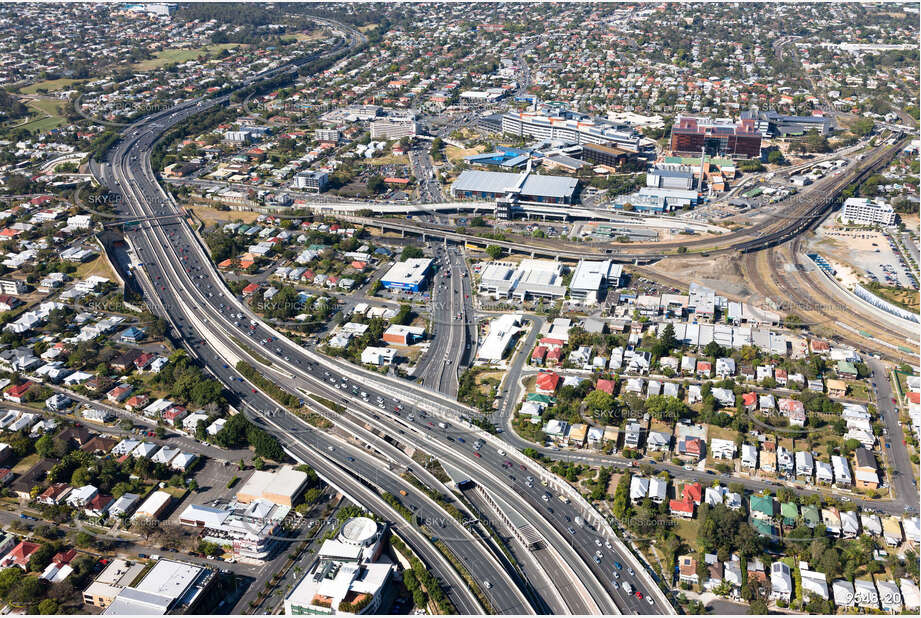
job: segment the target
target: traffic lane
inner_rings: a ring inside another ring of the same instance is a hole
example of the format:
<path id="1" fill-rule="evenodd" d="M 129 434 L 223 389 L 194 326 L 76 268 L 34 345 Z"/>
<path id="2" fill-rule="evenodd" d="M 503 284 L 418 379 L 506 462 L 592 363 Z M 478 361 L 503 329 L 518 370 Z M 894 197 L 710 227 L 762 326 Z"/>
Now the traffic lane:
<path id="1" fill-rule="evenodd" d="M 410 546 L 439 581 L 440 585 L 459 611 L 466 614 L 477 614 L 481 612 L 479 605 L 470 591 L 460 580 L 450 565 L 433 546 L 429 545 L 421 534 L 404 520 L 385 502 L 360 482 L 349 475 L 342 469 L 322 458 L 317 458 L 315 454 L 301 446 L 294 444 L 289 449 L 302 461 L 317 462 L 318 471 L 342 486 L 346 491 L 365 503 L 364 507 L 384 515 L 385 519 L 390 521 L 390 525 Z M 455 578 L 459 581 L 456 587 L 450 580 Z M 447 569 L 446 574 L 442 572 L 442 568 Z"/>
<path id="2" fill-rule="evenodd" d="M 462 562 L 471 576 L 475 578 L 483 593 L 488 596 L 498 613 L 519 614 L 532 614 L 534 610 L 522 604 L 514 591 L 503 585 L 508 576 L 500 573 L 491 561 L 482 559 L 474 540 L 468 538 L 461 530 L 461 524 L 436 507 L 428 496 L 410 484 L 397 482 L 394 476 L 382 473 L 380 462 L 372 463 L 353 457 L 358 448 L 348 450 L 338 447 L 328 446 L 329 458 L 358 477 L 367 480 L 393 495 L 417 516 L 421 517 L 434 532 L 434 538 L 446 539 L 446 534 L 454 534 L 455 540 L 450 546 L 451 550 Z M 490 587 L 486 588 L 486 582 L 490 582 Z"/>
<path id="3" fill-rule="evenodd" d="M 907 451 L 903 429 L 900 424 L 898 410 L 893 401 L 893 395 L 885 366 L 878 359 L 868 358 L 868 364 L 871 370 L 871 382 L 877 397 L 877 405 L 888 434 L 881 437 L 882 449 L 888 452 L 891 463 L 891 471 L 890 480 L 894 487 L 896 501 L 901 503 L 904 512 L 913 512 L 919 500 L 917 484 L 914 477 L 914 468 Z"/>
<path id="4" fill-rule="evenodd" d="M 497 601 L 500 605 L 504 601 L 503 596 L 503 591 L 501 587 L 497 587 L 495 595 Z M 290 435 L 297 435 L 299 428 L 289 424 L 286 428 L 286 433 Z M 270 408 L 275 407 L 269 403 L 271 402 L 261 401 L 257 399 L 254 403 L 258 406 L 260 405 L 265 406 Z M 254 420 L 259 424 L 264 424 L 257 416 Z M 185 299 L 177 298 L 177 302 L 185 302 Z M 468 561 L 473 557 L 468 553 L 466 557 Z M 460 558 L 464 558 L 463 553 L 465 552 L 457 552 L 461 554 Z M 520 611 L 521 606 L 519 605 L 516 611 Z"/>
<path id="5" fill-rule="evenodd" d="M 554 521 L 560 518 L 560 513 L 555 510 L 550 513 L 553 517 L 542 515 L 537 518 L 550 526 L 551 533 L 560 536 L 571 549 L 575 551 L 581 562 L 588 566 L 589 572 L 593 575 L 591 582 L 600 585 L 606 595 L 610 595 L 606 579 L 598 578 L 592 558 L 593 552 L 586 552 L 587 543 L 581 546 L 563 535 L 560 521 Z M 490 461 L 481 455 L 477 459 L 479 463 L 484 463 L 483 470 L 496 476 L 506 486 L 500 487 L 491 480 L 489 484 L 483 486 L 488 490 L 505 492 L 503 496 L 514 508 L 517 500 L 526 500 L 527 496 L 523 496 L 501 471 L 497 472 L 490 466 L 484 465 Z M 454 447 L 440 443 L 440 455 L 442 459 L 449 458 L 448 453 L 456 457 L 462 455 L 465 459 L 469 456 L 458 446 L 468 443 L 464 437 L 462 443 L 450 436 L 445 436 L 455 443 Z M 443 432 L 447 433 L 452 428 L 447 423 L 445 428 L 440 428 L 432 431 L 431 436 L 436 437 Z M 465 464 L 452 461 L 451 464 L 463 470 Z M 528 503 L 540 514 L 542 510 L 535 505 Z M 571 517 L 576 516 L 570 509 Z M 550 539 L 545 532 L 544 538 Z M 598 595 L 593 595 L 597 601 Z M 470 477 L 475 480 L 475 476 Z"/>
<path id="6" fill-rule="evenodd" d="M 584 554 L 590 555 L 595 566 L 594 570 L 600 581 L 606 581 L 613 590 L 613 594 L 627 605 L 640 609 L 645 609 L 637 603 L 638 599 L 622 590 L 620 583 L 615 586 L 612 582 L 619 581 L 612 574 L 618 570 L 615 563 L 626 564 L 626 559 L 603 536 L 598 534 L 586 524 L 579 525 L 576 519 L 578 512 L 568 508 L 570 503 L 562 501 L 545 487 L 532 479 L 529 486 L 529 480 L 516 477 L 515 487 L 520 494 L 528 496 L 531 503 L 537 508 L 545 508 L 550 514 L 550 519 L 557 524 L 557 528 L 569 535 L 571 544 Z M 630 575 L 626 567 L 618 576 L 622 575 L 624 580 L 631 582 L 635 589 L 642 591 L 642 587 L 638 585 L 634 575 Z M 647 603 L 647 610 L 652 609 Z"/>
<path id="7" fill-rule="evenodd" d="M 492 448 L 484 446 L 477 450 L 473 448 L 476 444 L 470 432 L 462 428 L 450 426 L 442 430 L 446 436 L 452 438 L 462 452 L 465 445 L 478 455 L 477 459 L 490 464 L 490 468 L 500 467 L 506 471 L 505 482 L 510 484 L 511 490 L 519 495 L 536 494 L 532 497 L 536 502 L 531 505 L 539 510 L 542 508 L 547 511 L 546 519 L 551 522 L 564 538 L 568 538 L 570 544 L 587 558 L 586 562 L 607 586 L 611 590 L 629 604 L 640 599 L 623 594 L 621 588 L 614 589 L 610 582 L 611 578 L 604 569 L 607 566 L 605 552 L 616 557 L 610 561 L 612 569 L 614 559 L 626 565 L 626 559 L 615 550 L 613 545 L 608 549 L 604 544 L 604 538 L 590 530 L 587 525 L 583 527 L 575 525 L 576 517 L 582 514 L 569 502 L 562 502 L 546 489 L 538 482 L 532 479 L 532 487 L 527 487 L 528 470 L 521 470 L 521 464 L 509 466 L 504 465 L 508 459 Z M 600 563 L 595 561 L 595 556 L 601 551 Z M 646 610 L 654 608 L 646 604 Z M 543 500 L 542 495 L 547 495 L 547 500 Z"/>
<path id="8" fill-rule="evenodd" d="M 254 394 L 248 393 L 240 389 L 240 393 L 243 399 L 247 400 L 257 409 L 268 409 L 270 410 L 275 408 L 275 403 L 262 397 L 258 393 Z M 457 603 L 459 607 L 464 607 L 464 599 L 452 599 Z M 253 417 L 254 422 L 261 425 L 266 423 L 258 417 Z M 287 430 L 289 434 L 293 433 L 296 428 L 289 426 Z M 475 608 L 468 606 L 468 610 L 476 611 Z M 313 457 L 310 461 L 317 461 Z"/>
<path id="9" fill-rule="evenodd" d="M 450 450 L 443 450 L 446 448 L 441 444 L 441 448 L 433 453 L 439 456 L 443 461 L 447 460 L 453 465 L 463 469 L 464 463 L 453 461 L 457 453 Z M 513 491 L 500 494 L 514 506 L 518 500 L 522 497 Z M 550 529 L 553 530 L 553 535 L 559 534 L 544 517 L 538 517 L 536 523 L 539 528 L 543 525 L 550 525 Z M 492 480 L 489 484 L 483 486 L 495 491 L 504 492 L 506 488 L 498 486 Z M 392 425 L 387 425 L 387 423 L 392 423 L 393 419 L 386 418 L 378 421 L 393 431 Z M 596 577 L 594 575 L 586 581 L 596 585 L 600 585 Z M 572 545 L 569 541 L 565 544 L 572 549 Z M 584 562 L 581 558 L 577 558 L 580 563 Z M 414 432 L 419 432 L 419 430 L 413 427 Z M 597 600 L 598 594 L 592 594 Z M 545 538 L 552 538 L 544 534 Z M 476 479 L 476 475 L 470 477 Z M 407 427 L 410 424 L 406 423 Z"/>

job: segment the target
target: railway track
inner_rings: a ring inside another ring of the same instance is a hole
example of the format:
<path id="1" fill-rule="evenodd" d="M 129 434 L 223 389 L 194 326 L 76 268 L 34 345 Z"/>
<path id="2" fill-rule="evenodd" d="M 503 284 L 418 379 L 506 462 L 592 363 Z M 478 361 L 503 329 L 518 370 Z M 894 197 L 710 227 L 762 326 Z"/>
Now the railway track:
<path id="1" fill-rule="evenodd" d="M 888 358 L 898 358 L 894 348 L 905 342 L 904 335 L 862 314 L 856 314 L 851 307 L 842 307 L 840 302 L 822 293 L 821 287 L 810 281 L 806 273 L 797 267 L 786 272 L 784 264 L 803 265 L 798 258 L 802 239 L 798 238 L 791 243 L 762 251 L 745 254 L 740 265 L 745 279 L 764 296 L 776 302 L 780 311 L 788 309 L 787 313 L 795 314 L 810 331 L 818 335 L 825 335 L 863 350 Z M 861 331 L 869 333 L 873 338 L 862 337 L 853 331 Z M 851 328 L 840 328 L 841 323 Z"/>

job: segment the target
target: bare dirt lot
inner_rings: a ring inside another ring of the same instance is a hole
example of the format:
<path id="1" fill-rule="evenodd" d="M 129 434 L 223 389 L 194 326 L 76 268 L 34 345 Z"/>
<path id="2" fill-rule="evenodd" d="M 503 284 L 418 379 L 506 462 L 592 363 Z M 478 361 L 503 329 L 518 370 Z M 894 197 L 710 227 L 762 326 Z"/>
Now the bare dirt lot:
<path id="1" fill-rule="evenodd" d="M 743 279 L 737 256 L 727 255 L 712 255 L 707 257 L 693 256 L 669 257 L 645 269 L 682 282 L 695 282 L 713 289 L 719 294 L 735 299 L 749 296 L 757 291 L 750 288 Z"/>

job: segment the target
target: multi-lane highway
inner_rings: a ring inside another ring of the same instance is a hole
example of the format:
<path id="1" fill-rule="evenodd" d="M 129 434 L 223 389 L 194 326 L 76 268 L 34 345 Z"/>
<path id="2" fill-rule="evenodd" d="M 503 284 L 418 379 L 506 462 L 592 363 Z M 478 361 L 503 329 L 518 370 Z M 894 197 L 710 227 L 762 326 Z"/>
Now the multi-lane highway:
<path id="1" fill-rule="evenodd" d="M 301 348 L 261 321 L 228 292 L 201 245 L 184 222 L 143 224 L 127 237 L 145 269 L 140 275 L 154 311 L 169 318 L 177 333 L 215 375 L 225 383 L 240 407 L 254 415 L 266 429 L 280 436 L 293 454 L 315 466 L 321 474 L 343 476 L 343 469 L 333 467 L 336 450 L 329 451 L 325 434 L 313 433 L 320 444 L 315 448 L 304 442 L 305 425 L 293 415 L 267 416 L 278 407 L 232 369 L 237 360 L 246 360 L 293 392 L 324 392 L 359 410 L 375 410 L 382 431 L 405 435 L 405 441 L 468 473 L 473 481 L 494 492 L 533 521 L 547 543 L 561 558 L 569 573 L 563 574 L 586 595 L 585 606 L 596 612 L 639 611 L 638 599 L 615 588 L 611 577 L 613 560 L 640 568 L 635 558 L 617 553 L 618 549 L 598 549 L 596 532 L 579 526 L 570 533 L 565 525 L 583 513 L 573 505 L 536 499 L 521 489 L 521 475 L 547 474 L 534 464 L 519 463 L 519 475 L 510 474 L 506 457 L 493 450 L 473 451 L 460 445 L 476 440 L 475 429 L 450 427 L 438 432 L 418 421 L 405 429 L 396 426 L 405 423 L 399 408 L 408 398 L 391 396 L 408 388 L 354 368 L 347 368 Z M 148 161 L 152 145 L 164 130 L 214 103 L 194 101 L 129 127 L 103 166 L 93 168 L 102 181 L 123 194 L 124 215 L 147 217 L 176 213 L 176 206 L 156 183 Z M 504 578 L 499 574 L 483 592 L 497 611 L 517 613 L 532 611 L 521 600 L 519 589 L 501 585 Z M 642 601 L 644 613 L 674 612 L 656 588 L 652 604 Z M 418 416 L 436 394 L 410 384 Z M 470 597 L 461 593 L 456 582 L 450 586 L 462 610 L 473 611 Z M 636 573 L 637 587 L 648 592 L 654 587 L 645 572 Z M 271 359 L 272 366 L 259 365 L 246 348 L 259 349 L 259 355 Z M 445 406 L 459 412 L 460 407 L 444 398 L 433 407 Z M 354 484 L 354 476 L 337 482 Z M 442 573 L 443 580 L 452 581 L 451 573 Z M 596 552 L 603 553 L 596 563 Z"/>
<path id="2" fill-rule="evenodd" d="M 478 340 L 469 274 L 462 253 L 453 245 L 435 245 L 434 250 L 437 269 L 432 286 L 431 313 L 433 325 L 431 342 L 425 354 L 420 358 L 414 374 L 421 377 L 424 386 L 450 396 L 457 396 L 459 374 L 470 360 Z"/>

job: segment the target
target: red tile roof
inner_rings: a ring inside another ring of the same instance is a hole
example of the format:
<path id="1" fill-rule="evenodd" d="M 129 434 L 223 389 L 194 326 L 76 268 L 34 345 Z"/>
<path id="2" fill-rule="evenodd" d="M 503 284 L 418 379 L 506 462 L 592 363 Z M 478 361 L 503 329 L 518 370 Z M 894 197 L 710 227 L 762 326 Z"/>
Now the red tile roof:
<path id="1" fill-rule="evenodd" d="M 537 375 L 536 384 L 538 390 L 546 392 L 554 392 L 559 384 L 560 376 L 553 372 L 542 372 Z"/>
<path id="2" fill-rule="evenodd" d="M 686 484 L 683 489 L 682 495 L 684 500 L 690 501 L 696 504 L 700 504 L 702 497 L 702 485 L 698 482 L 690 484 Z"/>
<path id="3" fill-rule="evenodd" d="M 30 557 L 34 553 L 40 548 L 39 544 L 33 543 L 26 541 L 22 541 L 8 553 L 4 560 L 6 562 L 14 563 L 25 568 L 27 567 Z"/>
<path id="4" fill-rule="evenodd" d="M 614 384 L 613 380 L 602 379 L 598 379 L 596 383 L 596 390 L 600 390 L 605 392 L 609 394 L 613 394 Z"/>

